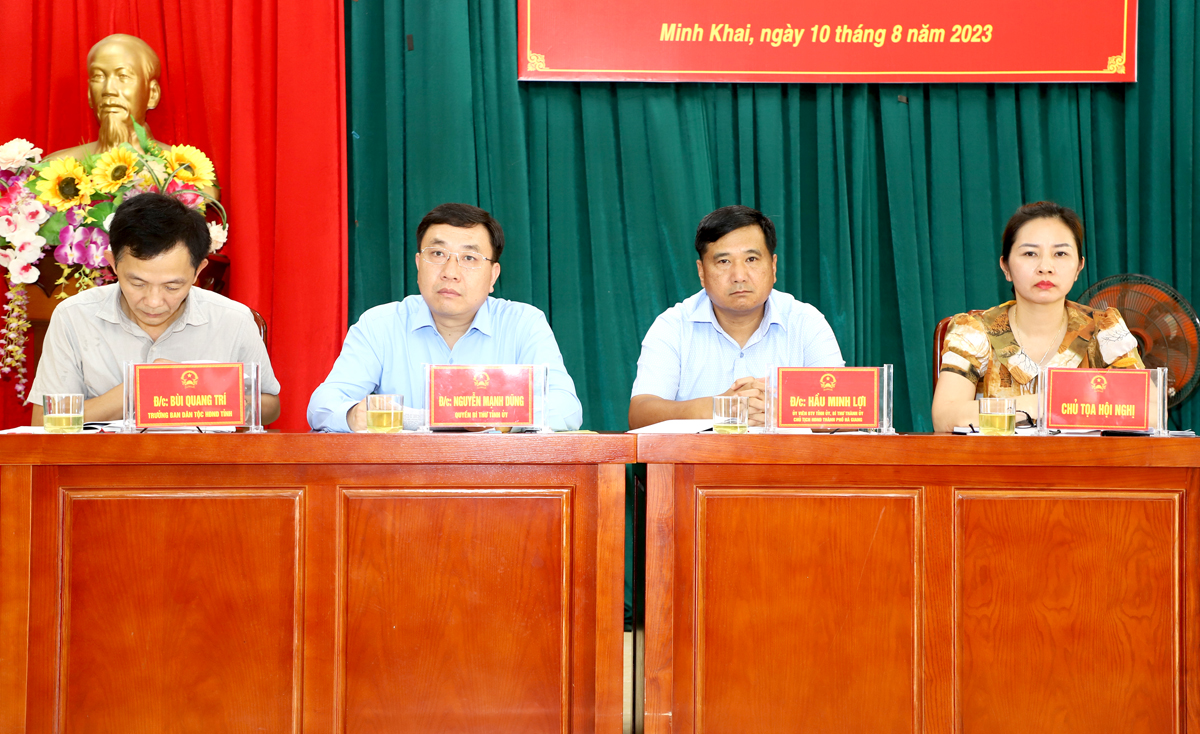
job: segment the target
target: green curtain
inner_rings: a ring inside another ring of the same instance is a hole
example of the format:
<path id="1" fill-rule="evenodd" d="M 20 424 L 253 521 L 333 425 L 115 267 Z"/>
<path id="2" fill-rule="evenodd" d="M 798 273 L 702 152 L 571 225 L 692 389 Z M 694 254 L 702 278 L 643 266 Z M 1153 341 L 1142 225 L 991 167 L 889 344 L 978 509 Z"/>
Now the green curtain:
<path id="1" fill-rule="evenodd" d="M 416 292 L 412 235 L 423 213 L 443 201 L 476 202 L 502 221 L 507 239 L 497 295 L 534 304 L 547 313 L 583 403 L 585 428 L 623 430 L 641 339 L 658 313 L 699 290 L 692 241 L 699 218 L 719 206 L 741 202 L 767 212 L 778 226 L 779 287 L 818 307 L 831 322 L 849 365 L 895 364 L 897 428 L 930 431 L 932 329 L 939 318 L 968 309 L 989 307 L 1010 297 L 997 263 L 1002 224 L 1022 202 L 1048 198 L 1077 209 L 1088 228 L 1087 267 L 1072 297 L 1102 276 L 1137 271 L 1167 281 L 1194 302 L 1200 269 L 1193 207 L 1197 183 L 1197 17 L 1193 0 L 1142 0 L 1140 10 L 1138 84 L 785 85 L 759 84 L 518 83 L 515 8 L 511 0 L 440 0 L 436 2 L 346 1 L 351 181 L 350 314 Z M 1182 425 L 1196 426 L 1197 398 L 1181 410 Z"/>

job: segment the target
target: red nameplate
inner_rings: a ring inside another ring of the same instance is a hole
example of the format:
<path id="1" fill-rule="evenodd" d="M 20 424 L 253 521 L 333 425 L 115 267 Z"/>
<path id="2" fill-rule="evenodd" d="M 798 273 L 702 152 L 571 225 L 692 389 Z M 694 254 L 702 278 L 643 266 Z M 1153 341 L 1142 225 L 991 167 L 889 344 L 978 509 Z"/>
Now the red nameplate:
<path id="1" fill-rule="evenodd" d="M 234 426 L 245 424 L 245 411 L 242 363 L 218 363 L 214 364 L 134 364 L 135 421 L 138 427 L 206 426 Z"/>
<path id="2" fill-rule="evenodd" d="M 778 371 L 778 396 L 775 425 L 782 428 L 879 428 L 879 368 L 796 368 L 780 367 Z"/>
<path id="3" fill-rule="evenodd" d="M 430 378 L 429 391 L 431 410 L 428 423 L 432 427 L 471 426 L 532 426 L 533 422 L 534 373 L 531 365 L 509 366 L 432 365 L 429 370 Z"/>
<path id="4" fill-rule="evenodd" d="M 1102 429 L 1149 430 L 1149 405 L 1151 389 L 1149 370 L 1105 370 L 1054 368 L 1047 370 L 1047 429 Z"/>

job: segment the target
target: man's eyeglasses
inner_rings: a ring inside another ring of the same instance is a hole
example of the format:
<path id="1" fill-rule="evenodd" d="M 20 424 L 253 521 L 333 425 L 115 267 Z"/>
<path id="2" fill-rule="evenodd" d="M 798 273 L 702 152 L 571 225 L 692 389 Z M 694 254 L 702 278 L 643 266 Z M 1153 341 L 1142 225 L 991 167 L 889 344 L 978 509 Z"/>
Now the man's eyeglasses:
<path id="1" fill-rule="evenodd" d="M 457 253 L 434 247 L 420 250 L 420 258 L 431 265 L 440 266 L 445 265 L 452 256 L 456 258 L 460 267 L 469 270 L 474 270 L 483 267 L 485 262 L 495 262 L 476 253 L 467 252 Z"/>

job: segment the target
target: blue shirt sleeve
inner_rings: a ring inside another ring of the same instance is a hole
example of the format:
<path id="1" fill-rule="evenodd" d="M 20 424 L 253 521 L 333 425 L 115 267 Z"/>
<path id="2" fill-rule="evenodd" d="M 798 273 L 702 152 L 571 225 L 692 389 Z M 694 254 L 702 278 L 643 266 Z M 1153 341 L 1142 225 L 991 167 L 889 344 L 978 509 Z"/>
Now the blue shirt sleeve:
<path id="1" fill-rule="evenodd" d="M 656 318 L 643 340 L 637 366 L 637 373 L 631 392 L 631 398 L 638 395 L 647 394 L 668 400 L 677 400 L 682 370 L 680 349 L 681 331 L 684 326 L 681 310 L 676 307 L 668 310 Z"/>
<path id="2" fill-rule="evenodd" d="M 546 408 L 546 421 L 553 430 L 578 430 L 582 423 L 582 406 L 577 396 L 573 380 L 567 372 L 559 347 L 544 314 L 540 310 L 531 309 L 537 316 L 523 320 L 529 330 L 522 342 L 519 363 L 538 365 L 546 364 L 548 368 L 548 404 Z"/>
<path id="3" fill-rule="evenodd" d="M 383 365 L 368 329 L 361 320 L 350 328 L 340 354 L 326 379 L 311 396 L 307 416 L 310 427 L 316 431 L 350 432 L 346 416 L 351 408 L 379 387 Z"/>
<path id="4" fill-rule="evenodd" d="M 809 306 L 804 323 L 801 362 L 805 367 L 844 367 L 846 363 L 842 355 L 835 335 L 830 325 L 823 315 L 816 308 Z"/>

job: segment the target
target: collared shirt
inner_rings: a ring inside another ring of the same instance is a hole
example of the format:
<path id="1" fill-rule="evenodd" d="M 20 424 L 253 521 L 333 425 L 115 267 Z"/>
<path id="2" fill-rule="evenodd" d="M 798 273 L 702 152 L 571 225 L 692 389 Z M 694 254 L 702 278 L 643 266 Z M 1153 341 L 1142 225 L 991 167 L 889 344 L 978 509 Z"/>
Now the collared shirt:
<path id="1" fill-rule="evenodd" d="M 82 393 L 86 400 L 102 395 L 123 382 L 123 362 L 150 363 L 159 358 L 179 362 L 202 360 L 261 364 L 262 393 L 277 395 L 280 389 L 264 344 L 249 308 L 219 294 L 196 287 L 191 288 L 184 302 L 183 311 L 155 341 L 121 309 L 119 284 L 114 283 L 83 291 L 62 301 L 53 312 L 28 402 L 41 405 L 44 394 Z"/>
<path id="2" fill-rule="evenodd" d="M 1038 363 L 1025 352 L 1013 333 L 1009 319 L 1009 310 L 1016 301 L 1009 301 L 979 314 L 958 314 L 954 318 L 944 340 L 940 371 L 959 375 L 973 382 L 979 397 L 1014 397 L 1037 392 Z M 1097 369 L 1114 368 L 1145 368 L 1137 348 L 1137 342 L 1115 307 L 1099 310 L 1067 300 L 1064 305 L 1067 323 L 1066 332 L 1056 352 L 1048 359 L 1042 357 L 1046 367 Z"/>
<path id="3" fill-rule="evenodd" d="M 424 364 L 519 364 L 548 365 L 548 385 L 547 423 L 555 430 L 575 430 L 582 424 L 582 407 L 576 395 L 574 383 L 566 371 L 558 345 L 542 311 L 527 304 L 489 297 L 477 312 L 469 330 L 450 349 L 437 329 L 427 304 L 419 294 L 367 310 L 348 332 L 341 352 L 326 380 L 313 392 L 308 409 L 308 422 L 314 430 L 348 432 L 347 412 L 368 394 L 403 394 L 407 428 L 412 426 L 410 407 L 423 411 L 426 399 Z"/>
<path id="4" fill-rule="evenodd" d="M 743 347 L 727 334 L 717 321 L 712 304 L 705 291 L 701 291 L 658 316 L 643 340 L 632 396 L 647 394 L 670 400 L 682 401 L 720 394 L 728 390 L 735 380 L 744 377 L 764 378 L 772 367 L 840 367 L 845 365 L 833 331 L 824 317 L 816 308 L 783 292 L 772 290 L 766 302 L 762 322 Z"/>

